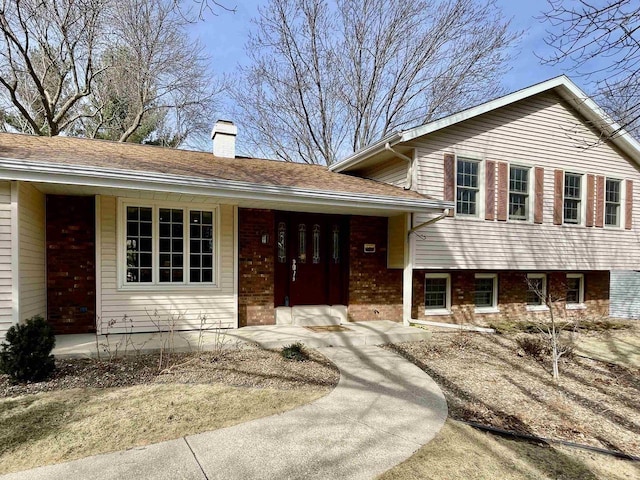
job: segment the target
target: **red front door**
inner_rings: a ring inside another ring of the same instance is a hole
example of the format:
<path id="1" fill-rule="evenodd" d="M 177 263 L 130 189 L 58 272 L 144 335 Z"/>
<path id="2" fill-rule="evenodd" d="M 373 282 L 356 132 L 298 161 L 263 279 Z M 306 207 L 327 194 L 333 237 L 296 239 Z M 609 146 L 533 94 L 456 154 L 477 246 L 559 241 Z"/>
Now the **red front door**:
<path id="1" fill-rule="evenodd" d="M 345 216 L 293 213 L 282 212 L 276 216 L 276 275 L 275 306 L 316 305 L 346 304 L 348 236 L 348 223 Z"/>

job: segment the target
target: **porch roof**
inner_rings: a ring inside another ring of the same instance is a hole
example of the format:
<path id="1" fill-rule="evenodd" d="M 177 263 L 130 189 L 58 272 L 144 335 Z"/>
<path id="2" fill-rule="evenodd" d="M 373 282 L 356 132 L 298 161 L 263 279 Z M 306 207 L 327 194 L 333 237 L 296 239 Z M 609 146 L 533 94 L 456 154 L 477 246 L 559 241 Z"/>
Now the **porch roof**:
<path id="1" fill-rule="evenodd" d="M 190 193 L 210 194 L 223 198 L 246 198 L 303 204 L 316 202 L 343 203 L 370 208 L 377 205 L 388 210 L 417 211 L 451 208 L 451 204 L 415 192 L 376 181 L 330 171 L 324 166 L 301 164 L 253 158 L 228 158 L 214 157 L 212 153 L 180 150 L 160 147 L 67 137 L 42 137 L 20 134 L 0 133 L 0 178 L 31 181 L 107 187 L 155 189 L 182 191 L 188 187 Z"/>

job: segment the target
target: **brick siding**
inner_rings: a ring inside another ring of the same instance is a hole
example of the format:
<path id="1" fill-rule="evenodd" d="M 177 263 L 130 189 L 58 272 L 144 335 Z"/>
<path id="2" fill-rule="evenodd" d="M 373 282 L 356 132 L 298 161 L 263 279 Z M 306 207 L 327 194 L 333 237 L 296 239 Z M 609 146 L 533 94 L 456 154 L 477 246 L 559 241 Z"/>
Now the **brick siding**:
<path id="1" fill-rule="evenodd" d="M 450 323 L 463 324 L 467 323 L 485 326 L 490 322 L 499 319 L 533 319 L 542 317 L 548 313 L 528 311 L 526 307 L 526 295 L 527 289 L 526 272 L 512 271 L 488 272 L 498 274 L 498 303 L 499 313 L 475 313 L 474 297 L 475 277 L 476 271 L 448 271 L 451 277 L 451 315 L 425 315 L 424 292 L 424 281 L 426 270 L 414 270 L 413 275 L 413 293 L 412 318 Z M 560 316 L 590 318 L 608 317 L 609 305 L 609 271 L 591 271 L 587 272 L 547 272 L 547 287 L 553 296 L 564 299 L 567 273 L 584 273 L 584 304 L 586 308 L 577 310 L 566 309 L 563 301 L 556 302 L 556 311 Z"/>
<path id="2" fill-rule="evenodd" d="M 274 212 L 270 210 L 254 209 L 238 209 L 238 240 L 239 244 L 238 253 L 238 302 L 239 326 L 262 325 L 270 325 L 275 323 L 274 300 L 274 249 L 273 242 L 275 238 L 274 231 Z M 268 244 L 262 244 L 262 233 L 266 233 L 270 236 Z"/>
<path id="3" fill-rule="evenodd" d="M 57 334 L 91 333 L 95 331 L 95 210 L 93 197 L 56 196 L 47 195 L 46 214 L 47 287 L 47 319 Z"/>
<path id="4" fill-rule="evenodd" d="M 387 217 L 375 217 L 353 216 L 350 222 L 350 259 L 348 315 L 351 321 L 373 320 L 380 319 L 398 321 L 402 321 L 402 269 L 387 269 Z M 364 243 L 372 243 L 376 245 L 376 253 L 364 253 Z"/>

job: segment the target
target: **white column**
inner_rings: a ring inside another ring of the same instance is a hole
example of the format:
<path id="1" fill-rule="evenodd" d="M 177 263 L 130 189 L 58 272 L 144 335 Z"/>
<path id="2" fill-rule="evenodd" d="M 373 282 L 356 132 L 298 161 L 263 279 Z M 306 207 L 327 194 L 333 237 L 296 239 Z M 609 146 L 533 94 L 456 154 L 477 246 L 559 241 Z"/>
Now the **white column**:
<path id="1" fill-rule="evenodd" d="M 412 214 L 406 212 L 405 216 L 404 241 L 404 257 L 403 280 L 403 324 L 408 326 L 411 319 L 412 301 L 412 284 L 413 268 L 412 255 L 413 257 L 412 239 L 409 234 L 411 227 Z"/>

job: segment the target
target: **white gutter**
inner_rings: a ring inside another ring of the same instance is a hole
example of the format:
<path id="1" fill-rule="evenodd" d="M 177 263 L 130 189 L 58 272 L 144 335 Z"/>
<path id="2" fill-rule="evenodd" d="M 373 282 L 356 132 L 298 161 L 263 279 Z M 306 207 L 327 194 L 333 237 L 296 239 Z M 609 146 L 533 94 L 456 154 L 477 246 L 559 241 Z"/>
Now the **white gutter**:
<path id="1" fill-rule="evenodd" d="M 361 149 L 345 159 L 339 162 L 332 164 L 327 168 L 331 171 L 337 171 L 339 172 L 359 162 L 363 159 L 370 157 L 385 150 L 385 145 L 388 144 L 393 146 L 401 142 L 403 137 L 403 132 L 396 132 L 379 141 Z"/>
<path id="2" fill-rule="evenodd" d="M 443 213 L 437 217 L 433 218 L 418 225 L 414 227 L 411 227 L 408 233 L 409 235 L 422 228 L 437 222 L 443 219 L 449 215 L 450 209 L 448 208 L 446 209 L 445 209 Z"/>
<path id="3" fill-rule="evenodd" d="M 221 198 L 244 199 L 262 201 L 277 201 L 300 205 L 316 204 L 363 209 L 368 208 L 382 208 L 386 210 L 405 212 L 409 211 L 440 210 L 450 206 L 449 202 L 430 199 L 404 198 L 391 196 L 309 189 L 305 188 L 269 185 L 222 179 L 205 179 L 172 174 L 69 165 L 65 165 L 0 158 L 0 179 L 101 187 L 160 191 L 178 193 L 215 196 Z"/>
<path id="4" fill-rule="evenodd" d="M 407 172 L 407 176 L 404 189 L 406 190 L 410 190 L 412 186 L 412 181 L 414 166 L 414 159 L 407 156 L 393 149 L 388 142 L 385 145 L 385 150 L 389 151 L 396 157 L 400 159 L 404 160 L 408 162 Z"/>

